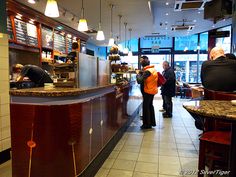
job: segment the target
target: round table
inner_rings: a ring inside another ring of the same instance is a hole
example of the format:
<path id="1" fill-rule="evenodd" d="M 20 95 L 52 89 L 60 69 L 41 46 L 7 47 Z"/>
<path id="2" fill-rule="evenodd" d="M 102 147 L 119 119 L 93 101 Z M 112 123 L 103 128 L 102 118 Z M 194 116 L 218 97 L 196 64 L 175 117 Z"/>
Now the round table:
<path id="1" fill-rule="evenodd" d="M 231 136 L 230 156 L 229 157 L 229 168 L 230 172 L 229 176 L 232 177 L 236 177 L 236 106 L 232 105 L 231 101 L 210 100 L 202 100 L 200 101 L 194 101 L 184 102 L 183 107 L 190 113 L 195 114 L 197 115 L 213 121 L 217 119 L 220 120 L 232 123 Z"/>

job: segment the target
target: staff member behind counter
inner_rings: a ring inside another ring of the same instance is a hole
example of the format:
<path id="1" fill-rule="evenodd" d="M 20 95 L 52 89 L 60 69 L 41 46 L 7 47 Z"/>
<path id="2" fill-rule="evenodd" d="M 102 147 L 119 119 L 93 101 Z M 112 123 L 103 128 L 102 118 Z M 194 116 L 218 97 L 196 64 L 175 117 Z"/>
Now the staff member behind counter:
<path id="1" fill-rule="evenodd" d="M 67 58 L 66 63 L 70 63 L 75 62 L 78 60 L 77 56 L 77 52 L 79 52 L 79 46 L 77 42 L 73 42 L 72 45 L 72 50 L 67 56 Z"/>
<path id="2" fill-rule="evenodd" d="M 18 69 L 19 75 L 16 79 L 17 82 L 22 81 L 23 81 L 24 77 L 28 77 L 31 81 L 35 83 L 36 86 L 41 87 L 39 86 L 44 86 L 44 83 L 53 83 L 53 81 L 47 72 L 41 68 L 35 65 L 26 65 L 24 66 L 20 64 L 17 64 L 13 67 L 16 67 Z"/>

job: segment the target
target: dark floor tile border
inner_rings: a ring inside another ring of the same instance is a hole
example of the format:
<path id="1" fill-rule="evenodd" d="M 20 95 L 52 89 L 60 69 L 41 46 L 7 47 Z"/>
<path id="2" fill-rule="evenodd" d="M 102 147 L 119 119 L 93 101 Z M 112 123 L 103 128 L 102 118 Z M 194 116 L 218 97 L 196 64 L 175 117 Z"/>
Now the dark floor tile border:
<path id="1" fill-rule="evenodd" d="M 11 149 L 10 148 L 3 151 L 0 152 L 0 164 L 2 164 L 9 160 L 10 160 L 11 156 L 10 158 L 10 153 Z"/>
<path id="2" fill-rule="evenodd" d="M 101 167 L 110 154 L 113 150 L 116 145 L 119 141 L 128 128 L 131 123 L 138 114 L 140 110 L 142 104 L 141 104 L 132 115 L 128 117 L 128 120 L 124 126 L 120 128 L 116 134 L 113 137 L 102 150 L 96 157 L 88 166 L 78 177 L 91 177 L 95 176 L 97 172 Z"/>

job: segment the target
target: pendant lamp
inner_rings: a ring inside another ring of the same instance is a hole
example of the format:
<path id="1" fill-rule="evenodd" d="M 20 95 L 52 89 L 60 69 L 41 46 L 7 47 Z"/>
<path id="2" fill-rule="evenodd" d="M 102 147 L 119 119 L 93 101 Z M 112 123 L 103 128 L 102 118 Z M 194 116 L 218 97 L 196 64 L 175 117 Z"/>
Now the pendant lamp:
<path id="1" fill-rule="evenodd" d="M 113 37 L 113 28 L 112 21 L 113 9 L 114 5 L 112 4 L 110 5 L 111 9 L 111 36 L 109 40 L 108 46 L 113 46 L 115 41 Z"/>
<path id="2" fill-rule="evenodd" d="M 50 17 L 54 18 L 59 17 L 59 12 L 57 2 L 56 0 L 47 0 L 47 2 L 45 12 L 44 14 L 49 17 Z"/>
<path id="3" fill-rule="evenodd" d="M 118 15 L 119 19 L 119 35 L 117 43 L 118 43 L 118 46 L 119 51 L 123 52 L 123 48 L 122 44 L 119 44 L 121 41 L 121 21 L 122 15 Z"/>
<path id="4" fill-rule="evenodd" d="M 126 45 L 126 31 L 127 23 L 124 23 L 125 29 L 125 47 L 123 51 L 124 54 L 128 54 L 129 50 Z"/>
<path id="5" fill-rule="evenodd" d="M 79 21 L 78 27 L 78 31 L 88 31 L 88 28 L 86 19 L 84 17 L 84 13 L 83 0 L 82 1 L 81 16 L 80 20 Z"/>
<path id="6" fill-rule="evenodd" d="M 100 41 L 105 40 L 104 32 L 102 31 L 101 24 L 102 23 L 101 20 L 101 16 L 102 6 L 101 8 L 102 5 L 101 0 L 100 1 L 100 15 L 99 28 L 97 34 L 96 39 Z"/>
<path id="7" fill-rule="evenodd" d="M 131 28 L 129 29 L 130 35 L 130 41 L 129 39 L 130 48 L 128 49 L 130 49 L 128 53 L 129 58 L 130 57 L 133 56 L 132 50 L 131 47 L 131 35 L 132 29 Z"/>

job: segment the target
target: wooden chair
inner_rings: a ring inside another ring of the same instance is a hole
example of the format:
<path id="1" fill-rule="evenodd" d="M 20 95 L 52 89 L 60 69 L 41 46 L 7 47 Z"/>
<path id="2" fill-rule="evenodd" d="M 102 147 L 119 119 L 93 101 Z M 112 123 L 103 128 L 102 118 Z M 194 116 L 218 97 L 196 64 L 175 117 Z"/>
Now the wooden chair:
<path id="1" fill-rule="evenodd" d="M 200 173 L 202 172 L 200 171 L 205 170 L 205 166 L 207 166 L 210 171 L 216 170 L 214 169 L 221 170 L 228 170 L 228 163 L 229 153 L 231 138 L 231 133 L 228 131 L 210 131 L 202 134 L 200 138 L 199 158 L 198 169 L 199 170 L 198 177 L 204 177 L 204 175 Z M 214 175 L 209 175 L 212 176 Z"/>
<path id="2" fill-rule="evenodd" d="M 236 100 L 236 93 L 232 93 L 226 92 L 217 91 L 209 90 L 204 88 L 204 99 L 207 100 Z M 210 127 L 215 127 L 212 129 L 216 130 L 229 131 L 231 130 L 231 124 L 229 123 L 224 122 L 224 121 L 217 120 L 212 124 L 212 121 L 208 122 L 205 123 Z M 210 125 L 211 123 L 212 125 Z"/>
<path id="3" fill-rule="evenodd" d="M 200 138 L 199 158 L 198 171 L 199 169 L 198 177 L 203 177 L 204 175 L 200 173 L 202 171 L 200 170 L 205 170 L 205 168 L 206 164 L 209 168 L 209 170 L 219 169 L 224 170 L 228 170 L 228 156 L 230 147 L 231 137 L 230 138 L 231 132 L 231 125 L 230 123 L 226 123 L 218 120 L 214 122 L 213 121 L 214 126 L 209 126 L 210 122 L 206 120 L 206 125 L 213 128 L 207 130 L 202 134 Z M 215 91 L 204 89 L 204 99 L 211 100 L 231 100 L 236 99 L 236 95 L 235 93 L 231 93 Z"/>

